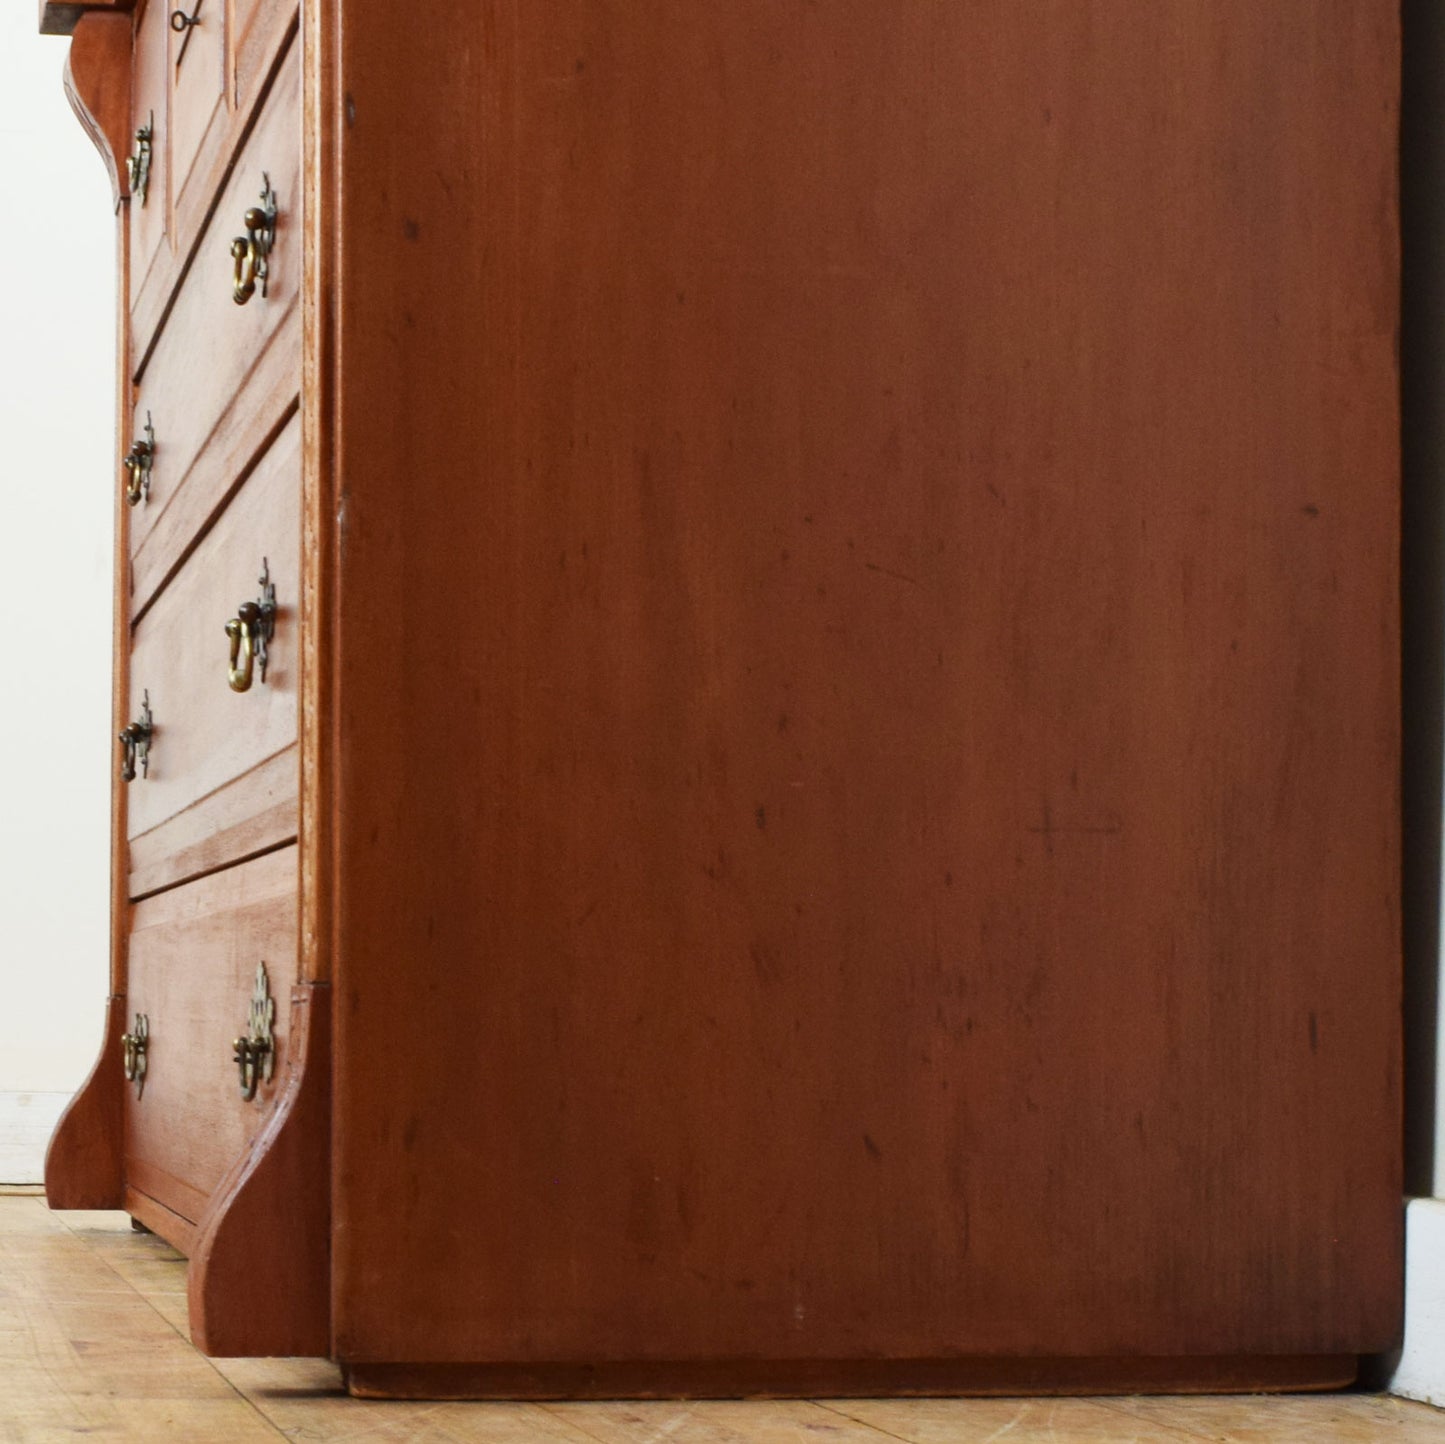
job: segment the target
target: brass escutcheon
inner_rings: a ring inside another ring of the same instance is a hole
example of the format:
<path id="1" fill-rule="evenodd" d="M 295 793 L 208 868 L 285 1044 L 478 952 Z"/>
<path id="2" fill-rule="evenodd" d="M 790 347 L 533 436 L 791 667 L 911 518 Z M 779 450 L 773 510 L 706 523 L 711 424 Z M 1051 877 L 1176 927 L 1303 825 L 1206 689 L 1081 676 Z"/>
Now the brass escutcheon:
<path id="1" fill-rule="evenodd" d="M 125 486 L 127 502 L 133 507 L 148 498 L 156 446 L 155 435 L 151 415 L 148 411 L 143 438 L 134 441 L 123 461 L 127 476 Z"/>
<path id="2" fill-rule="evenodd" d="M 263 557 L 263 567 L 259 579 L 261 591 L 258 601 L 240 604 L 236 617 L 226 622 L 224 630 L 230 642 L 228 681 L 232 691 L 245 692 L 252 687 L 254 667 L 259 667 L 261 682 L 265 682 L 268 663 L 268 645 L 274 634 L 276 609 L 275 588 L 269 577 L 269 562 Z"/>
<path id="3" fill-rule="evenodd" d="M 142 1095 L 147 1068 L 148 1038 L 148 1015 L 136 1012 L 133 1032 L 122 1034 L 123 1066 L 125 1079 L 135 1084 L 137 1099 Z"/>
<path id="4" fill-rule="evenodd" d="M 249 1101 L 255 1098 L 259 1082 L 270 1082 L 273 1074 L 275 1053 L 273 1030 L 276 1004 L 270 994 L 268 974 L 263 960 L 258 966 L 252 998 L 249 1009 L 247 1034 L 233 1041 L 233 1059 L 239 1068 L 239 1085 L 242 1098 Z"/>
<path id="5" fill-rule="evenodd" d="M 155 731 L 147 691 L 143 695 L 143 703 L 140 716 L 117 735 L 122 747 L 122 760 L 120 779 L 128 783 L 136 779 L 138 766 L 142 777 L 148 776 L 149 751 Z"/>
<path id="6" fill-rule="evenodd" d="M 277 219 L 277 199 L 267 174 L 263 173 L 263 189 L 260 197 L 261 205 L 247 210 L 242 220 L 247 234 L 232 241 L 231 252 L 234 262 L 233 298 L 238 305 L 245 305 L 255 293 L 258 285 L 263 299 L 267 297 L 269 269 L 269 256 L 274 245 Z"/>

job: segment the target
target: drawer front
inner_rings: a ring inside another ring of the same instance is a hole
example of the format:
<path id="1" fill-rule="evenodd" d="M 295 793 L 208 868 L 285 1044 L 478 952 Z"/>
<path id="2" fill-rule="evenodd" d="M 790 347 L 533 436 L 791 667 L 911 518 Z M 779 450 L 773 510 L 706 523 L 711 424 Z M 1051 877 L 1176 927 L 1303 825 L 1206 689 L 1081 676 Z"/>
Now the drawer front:
<path id="1" fill-rule="evenodd" d="M 133 182 L 129 210 L 132 301 L 167 250 L 169 210 L 168 29 L 168 7 L 161 3 L 149 3 L 139 17 L 135 34 L 133 65 L 133 133 L 145 130 L 150 133 L 143 195 Z"/>
<path id="2" fill-rule="evenodd" d="M 136 1014 L 144 1015 L 146 1028 L 145 1070 L 139 1097 L 133 1083 L 125 1089 L 126 1184 L 193 1224 L 199 1219 L 208 1198 L 264 1120 L 274 1100 L 286 1054 L 290 999 L 297 972 L 297 850 L 292 846 L 142 902 L 133 909 L 126 1006 L 128 1029 L 133 1032 Z M 243 1099 L 232 1041 L 246 1034 L 259 963 L 264 963 L 274 1009 L 273 1077 L 258 1083 L 254 1100 Z"/>
<path id="3" fill-rule="evenodd" d="M 160 9 L 167 13 L 168 75 L 170 90 L 170 157 L 174 204 L 180 211 L 211 127 L 224 125 L 226 110 L 226 0 L 168 0 Z M 193 22 L 178 30 L 171 19 L 183 15 Z"/>
<path id="4" fill-rule="evenodd" d="M 297 735 L 297 679 L 300 581 L 300 414 L 294 415 L 217 521 L 134 630 L 131 664 L 131 695 L 138 705 L 147 693 L 154 727 L 147 774 L 132 781 L 127 792 L 128 830 L 133 855 L 143 847 L 152 861 L 165 850 L 165 833 L 187 825 L 176 820 L 195 808 L 236 825 L 245 820 L 251 784 L 276 769 L 261 766 L 293 746 Z M 264 681 L 256 666 L 249 690 L 238 692 L 229 683 L 231 644 L 225 629 L 244 603 L 260 600 L 263 558 L 275 589 L 276 610 Z M 284 790 L 294 798 L 294 768 Z M 273 785 L 263 803 L 269 807 L 277 800 Z M 259 841 L 253 836 L 244 851 L 255 851 Z"/>
<path id="5" fill-rule="evenodd" d="M 139 12 L 135 42 L 134 124 L 138 127 L 154 121 L 152 149 L 153 179 L 143 207 L 133 201 L 131 212 L 132 373 L 139 373 L 221 185 L 279 58 L 296 32 L 297 14 L 294 0 L 185 0 L 184 5 L 148 3 Z M 192 17 L 196 23 L 179 30 L 171 22 L 175 13 Z"/>
<path id="6" fill-rule="evenodd" d="M 142 610 L 296 397 L 300 381 L 299 283 L 302 256 L 298 206 L 300 141 L 298 65 L 295 46 L 268 100 L 261 122 L 242 153 L 135 393 L 134 437 L 142 437 L 148 422 L 155 431 L 148 495 L 130 513 L 132 616 Z M 264 173 L 277 195 L 278 220 L 264 297 L 258 290 L 244 306 L 235 303 L 232 241 L 245 233 L 244 214 L 260 202 Z"/>

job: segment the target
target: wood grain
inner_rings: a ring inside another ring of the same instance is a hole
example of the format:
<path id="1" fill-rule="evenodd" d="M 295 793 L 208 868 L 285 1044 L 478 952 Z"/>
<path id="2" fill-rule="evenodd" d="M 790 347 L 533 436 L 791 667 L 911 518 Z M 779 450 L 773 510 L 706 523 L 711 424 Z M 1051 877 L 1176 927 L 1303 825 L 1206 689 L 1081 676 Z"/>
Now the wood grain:
<path id="1" fill-rule="evenodd" d="M 230 47 L 231 85 L 234 106 L 243 111 L 247 102 L 261 94 L 279 54 L 299 26 L 297 0 L 234 0 L 232 38 Z"/>
<path id="2" fill-rule="evenodd" d="M 1338 1356 L 1391 1347 L 1400 1335 L 1397 742 L 1396 7 L 1382 0 L 1065 3 L 614 6 L 575 0 L 547 7 L 448 6 L 444 24 L 397 25 L 384 7 L 331 7 L 338 104 L 336 579 L 336 1337 L 354 1377 L 413 1362 L 713 1366 L 812 1361 L 1046 1357 Z M 397 504 L 398 477 L 424 480 L 426 505 Z"/>
<path id="3" fill-rule="evenodd" d="M 137 626 L 132 654 L 132 692 L 148 691 L 156 729 L 151 745 L 149 774 L 129 784 L 130 836 L 140 837 L 293 744 L 296 739 L 300 564 L 299 515 L 300 425 L 294 418 L 176 577 Z M 249 691 L 235 693 L 228 684 L 230 645 L 224 626 L 243 603 L 258 599 L 263 559 L 276 590 L 277 613 L 265 681 L 256 668 Z M 232 827 L 240 820 L 232 804 L 253 794 L 242 792 L 216 807 Z M 267 790 L 253 795 L 257 806 L 269 807 L 276 798 Z"/>
<path id="4" fill-rule="evenodd" d="M 260 763 L 150 831 L 131 840 L 129 884 L 130 897 L 136 899 L 296 840 L 298 832 L 297 778 L 298 752 L 294 745 Z"/>
<path id="5" fill-rule="evenodd" d="M 229 117 L 227 0 L 200 0 L 199 9 L 188 12 L 199 15 L 199 23 L 180 33 L 167 23 L 167 70 L 170 93 L 168 145 L 171 169 L 171 200 L 174 216 L 178 215 L 188 200 L 188 188 L 197 183 L 204 185 L 207 171 L 199 162 L 208 149 L 218 149 Z M 172 233 L 182 235 L 178 225 Z"/>
<path id="6" fill-rule="evenodd" d="M 224 66 L 230 103 L 216 105 L 204 122 L 195 114 L 182 124 L 205 129 L 182 143 L 190 169 L 170 185 L 170 242 L 147 273 L 136 277 L 132 300 L 135 339 L 133 373 L 138 377 L 184 279 L 200 257 L 206 227 L 219 216 L 236 159 L 269 102 L 269 92 L 297 29 L 296 8 L 269 1 L 251 20 L 243 53 L 237 54 L 234 43 L 227 45 Z M 260 193 L 260 170 L 245 185 L 246 199 L 225 221 L 225 247 L 239 230 L 237 222 Z M 229 79 L 243 76 L 245 85 L 232 92 Z M 160 41 L 169 66 L 170 41 Z M 234 27 L 229 32 L 233 43 L 239 38 Z M 187 99 L 184 89 L 172 102 Z M 207 0 L 207 5 L 221 4 L 221 0 Z M 293 208 L 283 195 L 283 207 Z"/>
<path id="7" fill-rule="evenodd" d="M 298 311 L 294 303 L 254 366 L 231 394 L 210 403 L 218 410 L 214 426 L 182 473 L 169 468 L 153 487 L 158 511 L 136 514 L 136 538 L 128 569 L 127 613 L 137 622 L 256 465 L 260 462 L 297 409 L 300 341 Z M 185 458 L 171 455 L 167 463 L 183 463 Z"/>
<path id="8" fill-rule="evenodd" d="M 279 1099 L 262 1132 L 219 1187 L 199 1228 L 188 1283 L 192 1337 L 198 1348 L 214 1356 L 238 1357 L 328 1355 L 330 1351 L 330 1062 L 331 1000 L 329 987 L 305 984 L 292 992 L 289 1037 L 293 1040 L 279 1085 Z"/>
<path id="9" fill-rule="evenodd" d="M 194 1245 L 197 1230 L 191 1219 L 157 1201 L 155 1197 L 128 1183 L 124 1191 L 122 1207 L 135 1221 L 185 1255 L 189 1255 Z M 197 1212 L 204 1204 L 206 1196 L 154 1170 L 148 1172 L 142 1167 L 142 1178 L 156 1190 L 169 1196 L 179 1187 L 191 1201 L 187 1205 L 191 1212 Z"/>
<path id="10" fill-rule="evenodd" d="M 1359 1368 L 1356 1356 L 1219 1358 L 1206 1357 L 865 1359 L 686 1362 L 532 1363 L 349 1364 L 344 1372 L 349 1392 L 363 1398 L 551 1400 L 843 1396 L 873 1394 L 895 1396 L 1035 1396 L 1228 1391 L 1256 1393 L 1343 1389 L 1354 1381 Z"/>
<path id="11" fill-rule="evenodd" d="M 300 275 L 299 194 L 299 99 L 294 59 L 272 92 L 266 112 L 239 161 L 213 221 L 202 236 L 197 255 L 135 390 L 135 427 L 151 415 L 157 436 L 150 500 L 133 510 L 132 553 L 139 554 L 167 511 L 178 502 L 193 479 L 200 483 L 185 520 L 201 521 L 235 483 L 237 467 L 244 464 L 285 411 L 299 386 L 299 359 L 293 319 Z M 233 299 L 234 268 L 230 248 L 246 210 L 258 202 L 263 172 L 269 174 L 278 196 L 279 219 L 268 294 L 237 307 Z M 277 340 L 283 349 L 274 360 L 290 370 L 290 386 L 274 409 L 257 414 L 250 407 L 275 395 L 276 370 L 264 365 L 267 351 Z M 161 581 L 190 537 L 181 533 L 162 554 L 142 563 L 143 580 Z M 206 445 L 228 414 L 233 420 L 213 447 Z M 264 371 L 254 391 L 245 384 L 257 369 Z M 208 450 L 199 476 L 194 472 L 203 450 Z M 139 339 L 132 353 L 139 359 Z"/>
<path id="12" fill-rule="evenodd" d="M 89 14 L 76 26 L 66 60 L 64 88 L 75 115 L 100 152 L 109 175 L 116 206 L 130 194 L 124 160 L 130 154 L 130 66 L 131 22 L 127 15 L 111 13 Z"/>
<path id="13" fill-rule="evenodd" d="M 296 850 L 284 849 L 137 904 L 130 947 L 129 1010 L 148 1016 L 150 1043 L 144 1091 L 138 1099 L 131 1088 L 125 1092 L 126 1182 L 193 1224 L 199 1221 L 209 1198 L 261 1128 L 281 1095 L 290 1043 L 290 1023 L 286 1006 L 296 975 Z M 240 1096 L 231 1040 L 245 1031 L 257 965 L 265 963 L 276 1002 L 276 1075 L 248 1102 Z"/>
<path id="14" fill-rule="evenodd" d="M 311 4 L 304 13 L 302 86 L 304 206 L 303 310 L 302 519 L 303 614 L 300 735 L 301 769 L 300 968 L 308 981 L 331 982 L 335 963 L 335 903 L 339 879 L 334 838 L 337 774 L 333 669 L 338 621 L 336 558 L 340 489 L 335 467 L 335 400 L 338 387 L 334 294 L 334 240 L 339 222 L 335 164 L 343 103 L 339 92 L 334 12 Z"/>
<path id="15" fill-rule="evenodd" d="M 153 131 L 147 195 L 143 206 L 138 199 L 131 205 L 129 215 L 132 266 L 126 294 L 133 310 L 151 274 L 169 268 L 172 251 L 170 216 L 171 181 L 168 64 L 169 6 L 161 0 L 144 1 L 135 19 L 133 62 L 134 81 L 131 126 L 132 133 L 148 125 Z M 124 363 L 127 376 L 133 367 L 129 353 Z M 124 154 L 130 155 L 132 147 L 128 140 Z M 132 438 L 123 439 L 123 453 Z"/>
<path id="16" fill-rule="evenodd" d="M 1203 1399 L 835 1399 L 804 1403 L 768 1400 L 507 1404 L 485 1403 L 379 1403 L 345 1396 L 336 1366 L 314 1359 L 203 1360 L 183 1339 L 186 1263 L 159 1239 L 135 1231 L 116 1213 L 47 1213 L 40 1198 L 0 1196 L 0 1305 L 12 1326 L 0 1333 L 0 1373 L 9 1424 L 27 1439 L 63 1438 L 80 1427 L 117 1444 L 167 1437 L 233 1441 L 248 1417 L 266 1437 L 328 1441 L 484 1441 L 488 1444 L 536 1444 L 541 1441 L 606 1444 L 675 1440 L 682 1444 L 792 1444 L 826 1437 L 838 1444 L 950 1444 L 997 1439 L 1033 1444 L 1122 1444 L 1126 1441 L 1216 1440 L 1221 1444 L 1379 1444 L 1438 1444 L 1439 1412 L 1395 1398 L 1362 1394 Z"/>
<path id="17" fill-rule="evenodd" d="M 66 1209 L 119 1208 L 123 1184 L 122 1155 L 122 1092 L 123 1080 L 120 1039 L 127 1027 L 126 998 L 114 995 L 107 1000 L 102 1045 L 93 1069 L 59 1120 L 46 1153 L 44 1176 L 46 1195 L 52 1207 Z"/>

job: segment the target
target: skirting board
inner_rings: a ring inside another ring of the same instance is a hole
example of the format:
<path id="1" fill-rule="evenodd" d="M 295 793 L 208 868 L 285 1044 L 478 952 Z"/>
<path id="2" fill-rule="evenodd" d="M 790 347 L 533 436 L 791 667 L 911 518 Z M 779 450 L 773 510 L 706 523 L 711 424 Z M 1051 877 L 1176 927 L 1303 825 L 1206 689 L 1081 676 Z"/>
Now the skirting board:
<path id="1" fill-rule="evenodd" d="M 1445 1404 L 1445 1200 L 1417 1198 L 1409 1202 L 1406 1211 L 1406 1313 L 1402 1355 L 1390 1384 L 1391 1393 L 1440 1406 Z"/>
<path id="2" fill-rule="evenodd" d="M 46 1148 L 59 1118 L 71 1096 L 65 1092 L 0 1092 L 0 1184 L 25 1185 L 42 1183 Z"/>

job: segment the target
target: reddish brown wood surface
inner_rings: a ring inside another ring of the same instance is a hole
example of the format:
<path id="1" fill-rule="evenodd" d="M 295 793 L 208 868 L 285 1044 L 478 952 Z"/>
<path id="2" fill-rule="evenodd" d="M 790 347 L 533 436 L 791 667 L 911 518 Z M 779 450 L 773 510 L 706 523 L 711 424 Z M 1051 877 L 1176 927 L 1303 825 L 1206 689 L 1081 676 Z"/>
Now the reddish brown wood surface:
<path id="1" fill-rule="evenodd" d="M 984 1396 L 1226 1392 L 1294 1392 L 1345 1388 L 1357 1378 L 1358 1359 L 1346 1356 L 1224 1358 L 969 1358 L 942 1360 L 848 1359 L 789 1363 L 746 1361 L 633 1364 L 353 1364 L 344 1371 L 348 1388 L 354 1396 L 376 1398 L 461 1399 L 481 1397 L 548 1400 L 569 1399 L 975 1395 Z"/>
<path id="2" fill-rule="evenodd" d="M 206 169 L 197 165 L 207 148 L 211 131 L 223 132 L 228 113 L 227 5 L 220 0 L 203 0 L 194 12 L 199 23 L 179 32 L 168 22 L 174 8 L 167 2 L 161 7 L 166 23 L 167 73 L 170 90 L 168 146 L 170 155 L 172 204 L 177 211 L 184 210 L 189 186 L 206 183 Z"/>
<path id="3" fill-rule="evenodd" d="M 337 617 L 336 558 L 340 489 L 335 470 L 335 397 L 340 379 L 335 372 L 334 242 L 341 205 L 335 182 L 336 133 L 341 114 L 334 27 L 337 12 L 311 3 L 302 15 L 303 245 L 302 327 L 303 331 L 302 502 L 303 629 L 301 642 L 300 783 L 300 969 L 304 979 L 330 983 L 335 964 L 334 927 L 337 871 L 333 826 L 335 808 L 337 720 L 333 686 Z"/>
<path id="4" fill-rule="evenodd" d="M 132 694 L 148 692 L 154 720 L 148 775 L 131 782 L 128 792 L 129 835 L 140 838 L 295 744 L 297 733 L 297 672 L 300 611 L 299 507 L 300 425 L 294 418 L 135 630 L 132 657 Z M 259 599 L 263 562 L 275 591 L 275 618 L 264 681 L 257 663 L 249 690 L 237 692 L 229 685 L 230 641 L 224 628 L 244 604 Z M 215 811 L 230 827 L 243 819 L 234 803 L 247 799 L 260 811 L 280 800 L 270 788 L 236 793 Z"/>
<path id="5" fill-rule="evenodd" d="M 213 1356 L 324 1355 L 330 1353 L 330 1167 L 329 1128 L 331 1001 L 328 987 L 298 986 L 291 996 L 290 1050 L 279 1084 L 280 1098 L 263 1131 L 215 1193 L 192 1252 L 188 1283 L 192 1337 L 198 1348 Z"/>
<path id="6" fill-rule="evenodd" d="M 338 43 L 337 857 L 336 1334 L 345 1361 L 530 1363 L 1345 1354 L 1390 1347 L 1401 1327 L 1397 881 L 1395 6 L 1383 0 L 1188 0 L 678 5 L 450 5 L 419 26 L 383 6 L 331 5 L 324 43 Z"/>
<path id="7" fill-rule="evenodd" d="M 137 223 L 164 224 L 168 242 L 148 252 L 145 267 L 137 267 L 131 292 L 135 341 L 133 370 L 138 374 L 187 270 L 194 264 L 204 228 L 217 208 L 219 190 L 228 182 L 238 149 L 256 124 L 278 66 L 297 28 L 296 0 L 253 0 L 241 10 L 229 10 L 223 0 L 205 0 L 202 17 L 182 60 L 178 35 L 168 24 L 173 5 L 157 5 L 155 31 L 148 8 L 142 13 L 137 42 L 137 66 L 150 78 L 145 89 L 154 99 L 145 104 L 138 85 L 136 124 L 142 124 L 154 108 L 158 127 L 156 150 L 163 180 L 157 217 L 137 217 Z M 232 234 L 251 197 L 225 221 Z M 246 187 L 260 192 L 260 172 Z"/>
<path id="8" fill-rule="evenodd" d="M 127 294 L 133 307 L 152 273 L 167 270 L 171 253 L 170 195 L 169 92 L 167 66 L 169 6 L 161 0 L 143 4 L 135 18 L 133 65 L 133 110 L 125 154 L 130 155 L 134 148 L 134 133 L 146 127 L 151 130 L 151 156 L 144 204 L 137 195 L 129 211 L 132 264 Z M 132 368 L 129 354 L 126 361 L 127 373 Z"/>
<path id="9" fill-rule="evenodd" d="M 153 1197 L 127 1185 L 124 1191 L 122 1206 L 132 1219 L 165 1240 L 181 1253 L 189 1256 L 195 1244 L 196 1226 L 192 1221 L 160 1203 Z"/>
<path id="10" fill-rule="evenodd" d="M 108 1209 L 121 1207 L 122 1182 L 122 1065 L 120 1039 L 128 1024 L 124 997 L 112 996 L 106 1004 L 106 1020 L 100 1052 L 92 1071 L 60 1119 L 47 1149 L 44 1171 L 45 1196 L 52 1209 Z"/>
<path id="11" fill-rule="evenodd" d="M 78 120 L 96 145 L 108 170 L 117 204 L 130 193 L 123 159 L 130 153 L 130 67 L 131 19 L 124 14 L 99 13 L 85 17 L 75 28 L 66 62 L 65 91 Z"/>
<path id="12" fill-rule="evenodd" d="M 244 1153 L 282 1095 L 290 1038 L 287 1002 L 295 982 L 296 850 L 285 849 L 139 903 L 133 910 L 127 1009 L 148 1017 L 149 1045 L 144 1092 L 125 1091 L 125 1167 L 127 1184 L 194 1224 L 200 1222 L 213 1192 Z M 254 1101 L 241 1098 L 231 1041 L 246 1032 L 257 964 L 265 962 L 276 1007 L 276 1062 L 273 1080 L 261 1084 Z"/>
<path id="13" fill-rule="evenodd" d="M 294 745 L 261 762 L 146 833 L 129 841 L 129 895 L 135 899 L 296 840 L 298 832 L 298 752 Z"/>
<path id="14" fill-rule="evenodd" d="M 299 188 L 300 137 L 298 63 L 293 53 L 227 186 L 136 388 L 132 426 L 137 436 L 150 416 L 157 436 L 150 497 L 132 513 L 133 613 L 143 608 L 293 406 L 300 382 L 298 293 L 301 255 Z M 232 246 L 248 209 L 258 204 L 263 175 L 269 175 L 278 197 L 279 219 L 266 297 L 257 294 L 244 306 L 235 305 Z"/>

